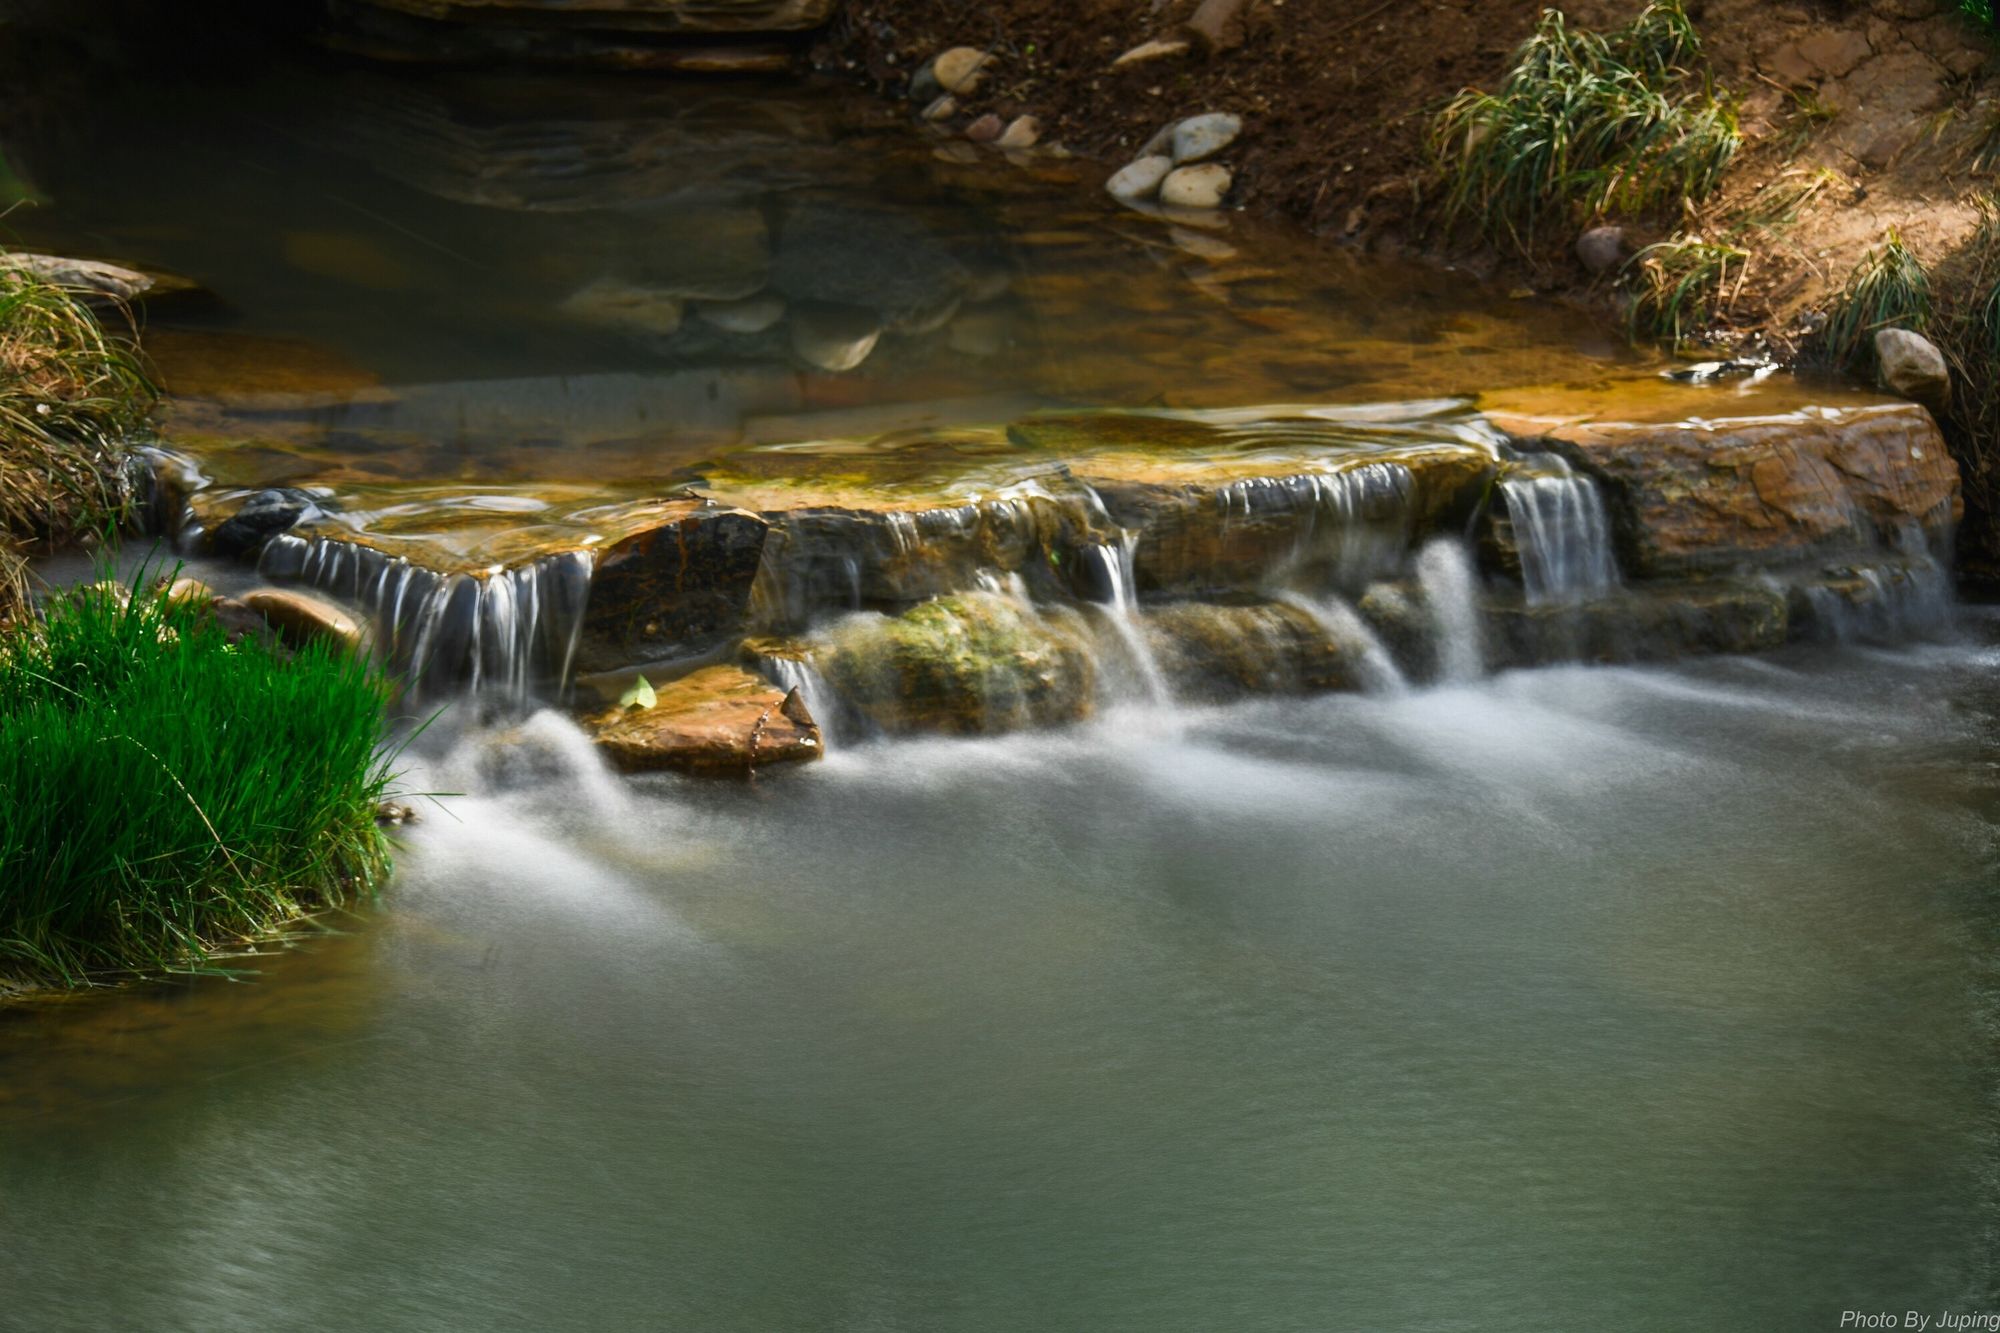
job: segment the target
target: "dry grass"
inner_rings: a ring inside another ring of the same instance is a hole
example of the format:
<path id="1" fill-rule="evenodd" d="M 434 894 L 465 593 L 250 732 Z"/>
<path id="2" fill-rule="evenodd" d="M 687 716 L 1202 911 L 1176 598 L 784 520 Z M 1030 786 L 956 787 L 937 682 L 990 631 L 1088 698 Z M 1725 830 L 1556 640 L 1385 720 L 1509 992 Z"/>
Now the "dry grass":
<path id="1" fill-rule="evenodd" d="M 110 333 L 81 295 L 15 270 L 0 268 L 0 619 L 19 606 L 23 587 L 22 550 L 66 542 L 85 532 L 108 530 L 123 521 L 129 500 L 117 448 L 119 440 L 142 423 L 156 395 L 139 362 L 129 317 L 120 312 L 126 331 Z"/>

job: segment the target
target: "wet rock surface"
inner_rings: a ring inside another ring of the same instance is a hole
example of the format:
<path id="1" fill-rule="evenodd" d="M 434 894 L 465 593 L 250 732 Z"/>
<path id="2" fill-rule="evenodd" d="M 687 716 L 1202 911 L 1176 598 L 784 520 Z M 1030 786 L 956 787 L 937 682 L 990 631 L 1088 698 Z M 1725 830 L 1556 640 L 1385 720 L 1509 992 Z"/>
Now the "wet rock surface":
<path id="1" fill-rule="evenodd" d="M 1783 416 L 1652 425 L 1601 422 L 1570 425 L 1502 420 L 1504 427 L 1558 453 L 1602 483 L 1620 531 L 1620 553 L 1631 576 L 1666 578 L 1739 567 L 1795 563 L 1819 554 L 1897 544 L 1907 530 L 1942 543 L 1961 511 L 1958 475 L 1936 424 L 1921 406 L 1884 406 Z"/>
<path id="2" fill-rule="evenodd" d="M 581 670 L 606 670 L 655 659 L 697 654 L 742 631 L 769 525 L 756 515 L 689 500 L 670 505 L 661 523 L 607 546 L 597 558 L 578 658 Z"/>
<path id="3" fill-rule="evenodd" d="M 644 707 L 616 706 L 586 715 L 582 722 L 601 752 L 617 767 L 628 772 L 667 770 L 701 775 L 746 777 L 767 766 L 816 761 L 824 749 L 819 727 L 797 691 L 784 689 L 736 665 L 709 666 L 654 689 L 655 703 Z"/>

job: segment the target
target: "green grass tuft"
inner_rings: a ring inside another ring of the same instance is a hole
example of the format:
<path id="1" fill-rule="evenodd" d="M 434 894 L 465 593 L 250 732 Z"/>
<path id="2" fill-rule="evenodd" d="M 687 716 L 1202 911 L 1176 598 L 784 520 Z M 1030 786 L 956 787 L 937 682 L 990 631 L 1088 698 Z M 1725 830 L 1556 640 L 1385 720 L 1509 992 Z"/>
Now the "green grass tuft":
<path id="1" fill-rule="evenodd" d="M 1881 244 L 1871 248 L 1853 270 L 1816 340 L 1817 356 L 1834 367 L 1869 378 L 1877 370 L 1873 335 L 1883 328 L 1898 327 L 1920 332 L 1928 325 L 1932 311 L 1932 287 L 1929 273 L 1921 261 L 1905 246 L 1899 233 L 1892 227 Z"/>
<path id="2" fill-rule="evenodd" d="M 0 638 L 0 981 L 76 984 L 100 973 L 194 968 L 218 945 L 255 936 L 291 919 L 370 891 L 386 868 L 386 845 L 373 820 L 388 777 L 378 745 L 389 688 L 368 663 L 316 647 L 288 659 L 252 641 L 231 645 L 204 606 L 168 603 L 159 591 L 135 592 L 128 605 L 103 585 L 57 597 L 41 622 Z"/>
<path id="3" fill-rule="evenodd" d="M 1496 95 L 1469 89 L 1451 102 L 1432 124 L 1430 148 L 1446 182 L 1440 212 L 1448 225 L 1471 219 L 1492 239 L 1528 248 L 1540 227 L 1552 221 L 1567 226 L 1612 212 L 1637 213 L 1702 197 L 1712 191 L 1741 143 L 1734 111 L 1698 74 L 1702 63 L 1698 36 L 1678 0 L 1656 0 L 1628 25 L 1605 34 L 1573 29 L 1559 9 L 1545 10 L 1536 33 L 1518 50 L 1514 66 Z"/>
<path id="4" fill-rule="evenodd" d="M 1728 301 L 1731 275 L 1741 278 L 1750 253 L 1737 247 L 1704 241 L 1701 237 L 1681 236 L 1643 248 L 1626 265 L 1622 276 L 1633 297 L 1627 317 L 1630 337 L 1680 344 L 1703 327 L 1717 309 Z"/>

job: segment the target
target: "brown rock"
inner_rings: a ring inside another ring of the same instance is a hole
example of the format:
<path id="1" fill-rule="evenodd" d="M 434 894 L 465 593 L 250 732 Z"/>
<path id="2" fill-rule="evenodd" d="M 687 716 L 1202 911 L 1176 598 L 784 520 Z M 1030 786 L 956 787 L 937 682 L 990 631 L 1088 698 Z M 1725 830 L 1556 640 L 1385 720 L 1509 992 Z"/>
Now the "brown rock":
<path id="1" fill-rule="evenodd" d="M 1961 513 L 1958 472 L 1928 411 L 1905 403 L 1693 424 L 1552 423 L 1494 418 L 1504 430 L 1539 438 L 1605 485 L 1627 574 L 1637 578 L 1672 577 L 1744 566 L 1768 566 L 1877 545 L 1913 525 L 1935 539 L 1943 536 Z"/>
<path id="2" fill-rule="evenodd" d="M 246 593 L 239 602 L 261 615 L 288 645 L 299 648 L 313 642 L 326 642 L 352 651 L 360 648 L 363 637 L 362 627 L 354 618 L 332 603 L 306 593 L 268 588 Z"/>
<path id="3" fill-rule="evenodd" d="M 1153 39 L 1134 47 L 1121 54 L 1111 65 L 1114 70 L 1126 69 L 1136 65 L 1183 56 L 1192 48 L 1188 40 L 1172 39 Z"/>
<path id="4" fill-rule="evenodd" d="M 931 65 L 931 73 L 937 84 L 946 93 L 963 95 L 973 92 L 984 79 L 986 67 L 992 63 L 993 56 L 974 48 L 956 47 L 941 53 Z"/>
<path id="5" fill-rule="evenodd" d="M 220 596 L 212 587 L 200 579 L 184 576 L 174 580 L 167 589 L 165 595 L 167 601 L 174 603 L 192 602 L 197 603 L 212 602 Z"/>
<path id="6" fill-rule="evenodd" d="M 1005 122 L 996 114 L 988 113 L 974 120 L 964 131 L 966 138 L 977 143 L 990 143 L 999 139 L 1005 131 Z"/>
<path id="7" fill-rule="evenodd" d="M 1205 50 L 1211 53 L 1226 51 L 1241 45 L 1244 38 L 1242 17 L 1248 0 L 1203 0 L 1185 24 L 1185 29 L 1191 38 Z"/>
<path id="8" fill-rule="evenodd" d="M 656 689 L 656 703 L 648 708 L 613 707 L 583 719 L 583 724 L 610 762 L 626 772 L 669 770 L 708 775 L 749 777 L 762 765 L 812 761 L 823 754 L 822 733 L 796 690 L 786 691 L 736 665 L 707 667 Z"/>
<path id="9" fill-rule="evenodd" d="M 754 514 L 688 499 L 663 503 L 659 524 L 609 545 L 598 558 L 583 626 L 577 665 L 585 672 L 613 670 L 638 662 L 701 652 L 740 632 L 763 551 L 767 524 Z"/>

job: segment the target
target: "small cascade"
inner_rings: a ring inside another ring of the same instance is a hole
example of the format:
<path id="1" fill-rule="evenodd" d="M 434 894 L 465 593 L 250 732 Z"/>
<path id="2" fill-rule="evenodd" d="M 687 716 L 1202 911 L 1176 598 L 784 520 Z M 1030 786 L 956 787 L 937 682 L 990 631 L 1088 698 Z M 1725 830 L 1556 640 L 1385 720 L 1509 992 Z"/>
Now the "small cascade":
<path id="1" fill-rule="evenodd" d="M 1246 478 L 1217 488 L 1216 503 L 1224 525 L 1254 522 L 1285 510 L 1296 516 L 1294 547 L 1284 568 L 1271 571 L 1279 582 L 1306 566 L 1315 568 L 1322 582 L 1346 591 L 1356 591 L 1371 581 L 1394 574 L 1405 558 L 1414 526 L 1415 477 L 1402 463 L 1372 462 L 1334 472 Z"/>
<path id="2" fill-rule="evenodd" d="M 1077 556 L 1084 566 L 1080 581 L 1102 611 L 1103 620 L 1113 631 L 1148 704 L 1161 705 L 1172 703 L 1172 689 L 1138 620 L 1134 557 L 1138 534 L 1129 530 L 1122 533 L 1118 545 L 1100 544 L 1078 547 Z"/>
<path id="3" fill-rule="evenodd" d="M 1536 460 L 1543 471 L 1506 477 L 1500 484 L 1514 536 L 1527 597 L 1531 605 L 1570 605 L 1600 596 L 1619 586 L 1620 578 L 1611 543 L 1611 529 L 1604 503 L 1594 479 L 1574 474 L 1563 460 L 1550 454 Z"/>
<path id="4" fill-rule="evenodd" d="M 268 542 L 259 563 L 260 573 L 275 580 L 301 583 L 354 604 L 368 614 L 382 662 L 406 681 L 414 698 L 438 698 L 455 691 L 495 696 L 518 706 L 545 689 L 560 695 L 567 687 L 574 663 L 595 560 L 589 551 L 560 552 L 515 568 L 479 573 L 442 574 L 352 542 L 285 535 Z"/>
<path id="5" fill-rule="evenodd" d="M 848 715 L 838 696 L 809 654 L 798 656 L 763 656 L 758 659 L 758 669 L 765 677 L 786 690 L 797 690 L 813 720 L 819 726 L 824 743 L 832 747 L 842 739 L 845 728 L 841 721 Z"/>
<path id="6" fill-rule="evenodd" d="M 1485 657 L 1477 598 L 1478 580 L 1470 554 L 1463 543 L 1453 538 L 1436 538 L 1418 553 L 1416 572 L 1436 641 L 1437 675 L 1442 682 L 1463 683 L 1479 679 L 1485 672 Z"/>
<path id="7" fill-rule="evenodd" d="M 1950 628 L 1953 615 L 1953 595 L 1950 575 L 1936 558 L 1925 555 L 1849 567 L 1796 587 L 1794 596 L 1803 598 L 1812 636 L 1822 641 L 1844 644 L 1857 643 L 1894 644 L 1943 635 Z"/>
<path id="8" fill-rule="evenodd" d="M 1357 671 L 1364 690 L 1372 694 L 1394 694 L 1407 690 L 1408 682 L 1379 637 L 1344 600 L 1333 598 L 1317 600 L 1295 593 L 1279 594 L 1278 600 L 1295 608 L 1311 618 L 1332 641 L 1355 649 Z"/>

